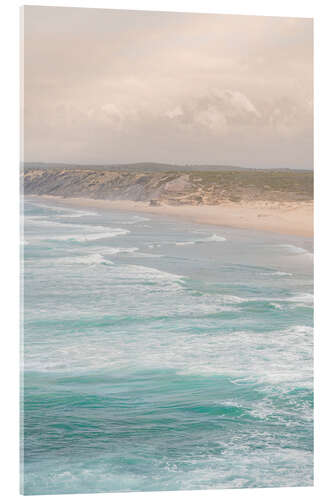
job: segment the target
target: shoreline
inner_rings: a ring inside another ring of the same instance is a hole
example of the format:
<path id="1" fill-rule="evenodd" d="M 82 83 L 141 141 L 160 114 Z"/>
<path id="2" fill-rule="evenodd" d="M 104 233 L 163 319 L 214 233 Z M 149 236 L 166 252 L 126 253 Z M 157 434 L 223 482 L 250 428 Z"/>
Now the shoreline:
<path id="1" fill-rule="evenodd" d="M 147 213 L 184 219 L 195 223 L 246 229 L 250 229 L 298 236 L 313 237 L 313 201 L 285 202 L 256 201 L 252 202 L 228 202 L 218 205 L 169 205 L 163 204 L 156 206 L 150 206 L 148 202 L 137 202 L 129 200 L 103 200 L 88 198 L 66 198 L 61 196 L 43 195 L 28 195 L 28 197 L 57 201 L 73 207 L 99 209 L 107 211 L 112 209 L 116 210 Z"/>

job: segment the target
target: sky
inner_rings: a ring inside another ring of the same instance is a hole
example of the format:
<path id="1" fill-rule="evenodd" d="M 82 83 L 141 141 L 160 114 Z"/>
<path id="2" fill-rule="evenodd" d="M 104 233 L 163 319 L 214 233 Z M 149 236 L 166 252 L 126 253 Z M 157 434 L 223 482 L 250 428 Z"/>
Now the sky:
<path id="1" fill-rule="evenodd" d="M 189 14 L 136 11 L 24 6 L 23 21 L 23 98 L 24 142 L 23 155 L 25 161 L 105 164 L 143 162 L 162 162 L 176 164 L 214 164 L 264 168 L 313 168 L 313 24 L 311 19 L 210 14 Z"/>

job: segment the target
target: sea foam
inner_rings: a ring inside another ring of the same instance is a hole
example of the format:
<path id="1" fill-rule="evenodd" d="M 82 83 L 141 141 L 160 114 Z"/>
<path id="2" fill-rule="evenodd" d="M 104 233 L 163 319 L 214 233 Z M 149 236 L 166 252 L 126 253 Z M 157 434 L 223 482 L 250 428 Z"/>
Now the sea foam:
<path id="1" fill-rule="evenodd" d="M 93 253 L 81 256 L 77 256 L 67 257 L 55 259 L 53 261 L 60 263 L 67 264 L 82 264 L 86 265 L 109 264 L 113 264 L 110 260 L 106 260 L 101 254 L 97 253 Z"/>
<path id="2" fill-rule="evenodd" d="M 288 251 L 286 252 L 290 253 L 288 254 L 306 257 L 310 259 L 312 259 L 314 258 L 314 254 L 305 249 L 301 247 L 298 247 L 294 245 L 290 244 L 280 244 L 282 245 L 277 245 L 281 248 Z"/>
<path id="3" fill-rule="evenodd" d="M 123 236 L 129 233 L 130 231 L 124 229 L 118 228 L 111 230 L 107 230 L 107 228 L 103 228 L 104 232 L 80 234 L 72 234 L 52 236 L 46 236 L 42 238 L 37 238 L 40 239 L 47 240 L 66 241 L 87 242 L 101 239 L 112 238 L 119 236 Z"/>
<path id="4" fill-rule="evenodd" d="M 175 245 L 178 246 L 183 246 L 197 244 L 209 242 L 222 242 L 226 241 L 226 238 L 218 235 L 216 234 L 214 234 L 208 237 L 188 241 L 176 242 Z"/>

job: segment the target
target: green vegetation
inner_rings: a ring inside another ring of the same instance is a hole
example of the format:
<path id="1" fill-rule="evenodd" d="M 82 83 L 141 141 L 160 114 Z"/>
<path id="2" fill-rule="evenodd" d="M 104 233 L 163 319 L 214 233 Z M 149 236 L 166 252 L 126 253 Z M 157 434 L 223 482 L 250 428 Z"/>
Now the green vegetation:
<path id="1" fill-rule="evenodd" d="M 201 185 L 203 189 L 208 188 L 215 185 L 227 190 L 232 190 L 236 192 L 245 190 L 268 194 L 271 191 L 294 193 L 307 199 L 313 199 L 313 171 L 306 172 L 302 171 L 280 170 L 244 170 L 242 171 L 211 172 L 203 171 L 192 173 L 190 175 L 192 181 Z"/>
<path id="2" fill-rule="evenodd" d="M 145 201 L 156 200 L 172 204 L 205 204 L 212 205 L 229 201 L 233 202 L 262 200 L 275 201 L 309 201 L 313 199 L 313 171 L 240 169 L 212 171 L 199 169 L 188 171 L 178 167 L 178 170 L 170 170 L 169 166 L 165 166 L 165 170 L 161 170 L 161 165 L 157 171 L 147 171 L 143 165 L 127 170 L 123 168 L 101 168 L 75 166 L 64 166 L 34 167 L 30 165 L 24 169 L 24 189 L 26 194 L 49 194 L 70 197 L 76 197 L 80 196 L 98 199 L 127 199 L 137 201 Z"/>

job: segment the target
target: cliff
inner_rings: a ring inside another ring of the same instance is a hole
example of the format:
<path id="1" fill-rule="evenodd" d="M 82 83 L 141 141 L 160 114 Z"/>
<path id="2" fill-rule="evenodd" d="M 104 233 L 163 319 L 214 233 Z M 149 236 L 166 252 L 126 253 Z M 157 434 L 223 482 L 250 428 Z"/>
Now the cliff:
<path id="1" fill-rule="evenodd" d="M 274 201 L 307 201 L 313 199 L 313 172 L 309 171 L 285 170 L 266 170 L 240 169 L 216 171 L 197 170 L 193 171 L 186 170 L 180 171 L 146 171 L 139 169 L 109 169 L 74 166 L 70 168 L 59 166 L 45 167 L 29 165 L 23 169 L 24 185 L 24 194 L 50 195 L 66 197 L 81 197 L 106 200 L 120 200 L 149 201 L 153 204 L 165 203 L 171 205 L 187 204 L 192 205 L 215 205 L 228 201 L 236 202 L 261 200 Z"/>

